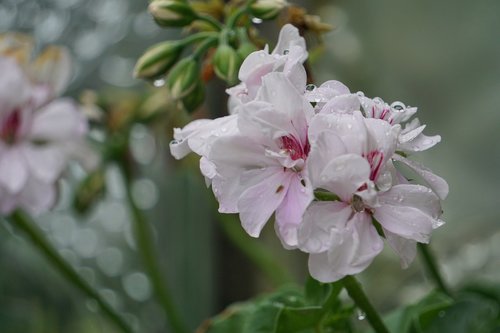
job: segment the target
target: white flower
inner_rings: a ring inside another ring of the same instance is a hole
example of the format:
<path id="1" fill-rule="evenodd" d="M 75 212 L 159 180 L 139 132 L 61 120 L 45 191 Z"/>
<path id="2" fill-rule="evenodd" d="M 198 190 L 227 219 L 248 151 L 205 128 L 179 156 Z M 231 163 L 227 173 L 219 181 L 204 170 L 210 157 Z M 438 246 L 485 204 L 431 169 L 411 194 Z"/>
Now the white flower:
<path id="1" fill-rule="evenodd" d="M 76 105 L 68 99 L 50 100 L 61 89 L 59 80 L 52 80 L 46 71 L 41 70 L 41 76 L 37 76 L 37 81 L 33 78 L 29 80 L 25 72 L 12 59 L 0 57 L 0 103 L 1 107 L 0 112 L 0 210 L 3 214 L 7 214 L 16 208 L 23 208 L 32 213 L 39 213 L 51 207 L 55 202 L 57 193 L 55 183 L 60 176 L 68 161 L 72 156 L 85 154 L 88 150 L 84 143 L 84 137 L 87 131 L 87 122 Z M 94 155 L 90 160 L 96 160 Z M 92 165 L 92 161 L 86 160 Z"/>
<path id="2" fill-rule="evenodd" d="M 249 102 L 241 106 L 238 115 L 238 124 L 239 134 L 219 138 L 213 142 L 208 158 L 215 166 L 217 174 L 212 180 L 213 190 L 220 203 L 219 211 L 226 213 L 234 213 L 239 212 L 242 225 L 251 236 L 258 237 L 263 227 L 274 212 L 276 212 L 276 232 L 286 247 L 293 247 L 297 245 L 296 230 L 302 219 L 303 213 L 312 199 L 312 193 L 309 182 L 305 175 L 305 164 L 309 153 L 308 130 L 308 122 L 314 113 L 311 106 L 296 89 L 283 73 L 270 73 L 262 78 L 262 86 L 254 101 Z"/>
<path id="3" fill-rule="evenodd" d="M 307 162 L 307 169 L 313 188 L 329 191 L 339 197 L 339 201 L 313 202 L 307 210 L 298 233 L 298 247 L 309 254 L 309 269 L 312 276 L 323 282 L 330 282 L 338 280 L 345 276 L 358 273 L 365 269 L 382 249 L 383 242 L 372 221 L 372 217 L 379 223 L 386 240 L 401 257 L 402 265 L 406 267 L 413 259 L 415 254 L 415 242 L 428 242 L 432 230 L 444 223 L 439 218 L 441 213 L 440 200 L 431 190 L 421 185 L 405 184 L 387 185 L 387 180 L 382 181 L 392 170 L 391 157 L 395 152 L 400 126 L 393 126 L 382 120 L 364 118 L 358 110 L 352 114 L 340 114 L 318 115 L 311 121 L 309 132 L 312 147 Z M 385 190 L 378 187 L 381 182 Z"/>
<path id="4" fill-rule="evenodd" d="M 281 29 L 277 46 L 270 54 L 267 46 L 262 50 L 251 53 L 242 63 L 238 76 L 241 83 L 227 90 L 230 97 L 228 104 L 230 113 L 236 113 L 237 107 L 254 99 L 262 83 L 262 78 L 267 74 L 273 72 L 280 72 L 284 73 L 293 85 L 300 91 L 304 90 L 306 82 L 306 73 L 302 63 L 306 60 L 308 55 L 304 38 L 299 35 L 298 29 L 289 24 L 285 24 Z"/>

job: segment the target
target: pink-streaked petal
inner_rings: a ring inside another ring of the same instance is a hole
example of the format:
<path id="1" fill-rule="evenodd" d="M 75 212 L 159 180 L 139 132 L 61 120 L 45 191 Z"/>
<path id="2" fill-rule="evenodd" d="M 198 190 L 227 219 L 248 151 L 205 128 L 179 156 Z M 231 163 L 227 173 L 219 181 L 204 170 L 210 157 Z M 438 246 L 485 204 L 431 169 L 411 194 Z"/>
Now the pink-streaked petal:
<path id="1" fill-rule="evenodd" d="M 0 159 L 0 185 L 4 186 L 8 191 L 9 193 L 14 194 L 18 193 L 25 185 L 27 181 L 28 177 L 28 170 L 25 159 L 21 152 L 17 147 L 15 147 L 8 149 L 4 150 Z"/>
<path id="2" fill-rule="evenodd" d="M 300 174 L 296 173 L 291 178 L 288 190 L 281 204 L 276 210 L 276 223 L 278 235 L 284 244 L 289 247 L 296 247 L 298 243 L 297 240 L 297 229 L 302 221 L 303 214 L 308 206 L 314 198 L 313 191 L 308 180 L 302 180 Z M 303 181 L 305 185 L 302 184 Z"/>
<path id="3" fill-rule="evenodd" d="M 414 240 L 410 240 L 399 236 L 387 230 L 384 230 L 385 237 L 387 242 L 400 258 L 400 263 L 402 268 L 404 269 L 408 268 L 413 261 L 416 255 L 416 243 Z"/>
<path id="4" fill-rule="evenodd" d="M 238 202 L 238 209 L 240 213 L 240 219 L 243 227 L 248 234 L 253 237 L 258 237 L 262 229 L 274 212 L 282 202 L 288 190 L 293 172 L 284 172 L 278 168 L 268 168 L 261 171 L 263 180 L 257 184 L 249 188 L 242 193 Z"/>
<path id="5" fill-rule="evenodd" d="M 73 140 L 76 138 L 81 138 L 87 131 L 87 123 L 84 116 L 74 102 L 69 99 L 58 99 L 40 109 L 34 114 L 32 127 L 28 137 L 33 140 L 63 141 L 68 140 Z"/>
<path id="6" fill-rule="evenodd" d="M 22 152 L 29 168 L 31 174 L 43 183 L 50 184 L 54 183 L 60 175 L 64 168 L 66 163 L 66 157 L 60 149 L 52 145 L 35 146 L 27 144 L 22 147 Z"/>
<path id="7" fill-rule="evenodd" d="M 345 203 L 340 201 L 332 202 L 312 202 L 305 212 L 303 221 L 298 230 L 298 247 L 303 251 L 309 253 L 319 253 L 327 251 L 331 245 L 331 239 L 330 234 L 332 229 L 344 229 L 350 216 L 353 214 L 351 207 Z"/>
<path id="8" fill-rule="evenodd" d="M 381 224 L 383 228 L 406 239 L 411 239 L 421 243 L 428 243 L 435 221 L 433 218 L 417 208 L 405 206 L 395 206 L 386 204 L 376 208 L 373 215 L 377 221 Z"/>
<path id="9" fill-rule="evenodd" d="M 416 162 L 396 154 L 391 157 L 395 160 L 401 162 L 407 166 L 422 178 L 427 185 L 436 193 L 441 200 L 444 200 L 447 196 L 449 191 L 449 187 L 446 181 L 442 178 L 433 173 L 431 170 L 424 166 L 420 163 Z"/>

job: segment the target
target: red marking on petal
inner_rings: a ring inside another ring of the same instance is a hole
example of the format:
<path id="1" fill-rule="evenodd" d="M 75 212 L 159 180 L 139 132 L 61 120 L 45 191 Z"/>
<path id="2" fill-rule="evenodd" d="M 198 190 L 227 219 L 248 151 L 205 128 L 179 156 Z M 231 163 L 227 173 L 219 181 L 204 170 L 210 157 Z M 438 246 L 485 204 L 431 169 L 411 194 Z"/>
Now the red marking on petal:
<path id="1" fill-rule="evenodd" d="M 0 128 L 0 138 L 4 141 L 9 143 L 13 143 L 16 139 L 21 122 L 20 110 L 16 109 L 3 119 Z"/>
<path id="2" fill-rule="evenodd" d="M 375 182 L 379 175 L 382 165 L 384 159 L 384 155 L 383 152 L 379 151 L 375 150 L 377 151 L 371 151 L 367 154 L 362 156 L 369 162 L 370 168 L 370 175 L 369 179 Z"/>

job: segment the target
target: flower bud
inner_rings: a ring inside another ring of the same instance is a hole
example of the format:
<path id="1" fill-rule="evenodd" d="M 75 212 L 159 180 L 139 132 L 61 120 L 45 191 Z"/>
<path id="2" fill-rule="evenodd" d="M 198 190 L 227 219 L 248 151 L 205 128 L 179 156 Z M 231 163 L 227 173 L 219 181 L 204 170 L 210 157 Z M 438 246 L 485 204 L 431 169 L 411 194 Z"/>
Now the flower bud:
<path id="1" fill-rule="evenodd" d="M 247 58 L 250 54 L 258 50 L 258 49 L 253 43 L 249 42 L 244 42 L 238 47 L 237 52 L 240 58 L 243 59 Z"/>
<path id="2" fill-rule="evenodd" d="M 189 113 L 191 113 L 195 111 L 203 104 L 205 97 L 205 89 L 203 84 L 200 80 L 196 85 L 191 93 L 182 98 L 182 104 L 185 110 Z"/>
<path id="3" fill-rule="evenodd" d="M 251 14 L 257 18 L 264 20 L 269 20 L 274 19 L 287 4 L 286 0 L 258 0 L 250 6 Z"/>
<path id="4" fill-rule="evenodd" d="M 176 64 L 171 70 L 167 78 L 166 84 L 169 89 L 171 97 L 174 99 L 179 99 L 185 96 L 191 92 L 195 87 L 200 76 L 200 72 L 198 63 L 193 57 L 189 57 L 183 59 Z"/>
<path id="5" fill-rule="evenodd" d="M 236 83 L 239 67 L 242 61 L 237 52 L 230 46 L 226 44 L 221 44 L 217 49 L 213 57 L 214 70 L 217 76 L 222 79 L 231 84 Z"/>
<path id="6" fill-rule="evenodd" d="M 155 45 L 147 50 L 138 60 L 134 69 L 134 77 L 141 78 L 151 79 L 166 73 L 177 61 L 183 49 L 182 45 L 176 41 L 167 41 Z"/>
<path id="7" fill-rule="evenodd" d="M 196 19 L 196 14 L 188 3 L 183 1 L 175 0 L 156 0 L 151 2 L 148 8 L 157 23 L 162 26 L 173 27 L 180 27 L 188 25 Z"/>

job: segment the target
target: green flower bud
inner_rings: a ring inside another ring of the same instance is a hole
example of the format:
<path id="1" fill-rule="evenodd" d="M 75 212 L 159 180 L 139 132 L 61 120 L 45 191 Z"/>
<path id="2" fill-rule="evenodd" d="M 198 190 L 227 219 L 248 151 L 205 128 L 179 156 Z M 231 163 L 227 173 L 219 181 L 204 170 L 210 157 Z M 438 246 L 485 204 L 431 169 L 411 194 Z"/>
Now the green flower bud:
<path id="1" fill-rule="evenodd" d="M 191 113 L 195 111 L 203 104 L 205 97 L 205 90 L 204 86 L 200 80 L 199 82 L 195 87 L 191 93 L 182 98 L 182 104 L 185 110 L 189 113 Z"/>
<path id="2" fill-rule="evenodd" d="M 286 0 L 258 0 L 250 6 L 251 12 L 254 17 L 264 20 L 269 20 L 274 19 L 287 4 Z"/>
<path id="3" fill-rule="evenodd" d="M 237 80 L 238 72 L 242 61 L 240 57 L 236 51 L 230 46 L 226 44 L 221 44 L 217 49 L 213 57 L 214 70 L 217 76 L 230 84 L 234 84 Z"/>
<path id="4" fill-rule="evenodd" d="M 105 191 L 105 177 L 103 169 L 98 169 L 90 173 L 79 185 L 75 193 L 75 196 L 73 202 L 73 206 L 76 211 L 81 214 L 85 213 L 101 198 Z"/>
<path id="5" fill-rule="evenodd" d="M 149 79 L 165 74 L 177 61 L 182 51 L 183 47 L 178 41 L 167 41 L 155 45 L 147 50 L 138 60 L 134 69 L 134 77 Z"/>
<path id="6" fill-rule="evenodd" d="M 148 8 L 157 23 L 162 26 L 173 27 L 182 27 L 191 24 L 195 20 L 197 16 L 193 9 L 187 2 L 176 0 L 156 0 L 151 2 Z"/>
<path id="7" fill-rule="evenodd" d="M 169 89 L 171 97 L 174 99 L 179 99 L 185 96 L 191 92 L 195 87 L 200 78 L 200 70 L 198 62 L 192 57 L 188 57 L 183 59 L 176 64 L 171 70 L 168 76 L 166 81 L 166 85 Z"/>
<path id="8" fill-rule="evenodd" d="M 253 43 L 249 42 L 244 42 L 238 47 L 237 52 L 238 54 L 241 59 L 245 59 L 249 54 L 258 50 L 257 48 Z"/>

